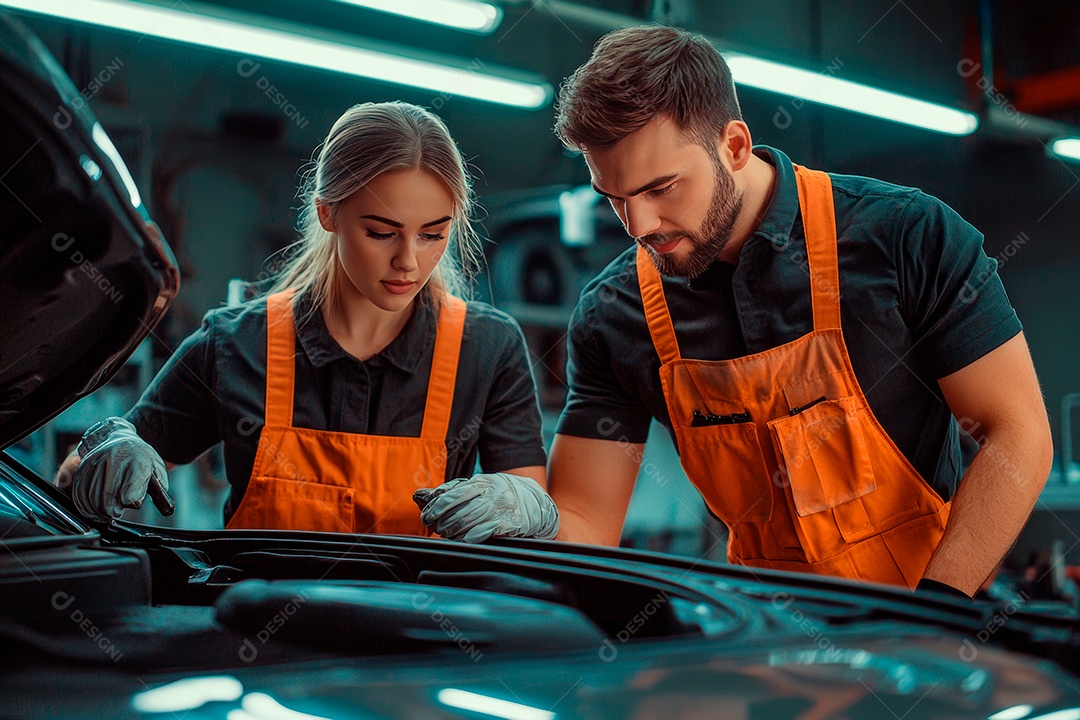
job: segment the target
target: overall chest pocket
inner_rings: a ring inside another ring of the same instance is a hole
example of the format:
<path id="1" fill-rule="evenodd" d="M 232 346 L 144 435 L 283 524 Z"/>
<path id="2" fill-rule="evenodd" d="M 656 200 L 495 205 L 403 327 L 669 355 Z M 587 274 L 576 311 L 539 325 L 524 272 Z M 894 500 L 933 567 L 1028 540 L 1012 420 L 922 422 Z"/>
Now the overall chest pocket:
<path id="1" fill-rule="evenodd" d="M 869 422 L 868 411 L 854 395 L 833 400 L 825 399 L 795 414 L 770 421 L 768 425 L 784 480 L 789 485 L 792 499 L 797 515 L 796 522 L 804 528 L 808 549 L 817 548 L 819 554 L 828 555 L 836 545 L 829 536 L 834 523 L 845 543 L 856 542 L 873 534 L 875 530 L 861 499 L 873 492 L 877 486 L 865 435 Z"/>
<path id="2" fill-rule="evenodd" d="M 348 533 L 355 532 L 354 489 L 328 484 L 265 476 L 257 476 L 250 481 L 240 504 L 228 525 L 229 529 L 236 528 L 279 529 Z"/>
<path id="3" fill-rule="evenodd" d="M 771 518 L 773 507 L 772 481 L 759 441 L 756 423 L 750 421 L 734 423 L 681 428 L 678 434 L 680 459 L 687 476 L 702 494 L 709 508 L 729 527 L 741 522 L 766 522 Z"/>

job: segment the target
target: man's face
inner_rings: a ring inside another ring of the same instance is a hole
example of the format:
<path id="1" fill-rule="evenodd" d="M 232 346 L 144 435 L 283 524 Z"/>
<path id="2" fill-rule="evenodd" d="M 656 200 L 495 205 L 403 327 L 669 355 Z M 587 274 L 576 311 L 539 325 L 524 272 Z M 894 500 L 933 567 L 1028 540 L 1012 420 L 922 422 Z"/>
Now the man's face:
<path id="1" fill-rule="evenodd" d="M 595 189 L 608 198 L 628 233 L 647 250 L 661 274 L 672 276 L 698 277 L 715 260 L 731 239 L 734 226 L 742 207 L 742 192 L 737 189 L 734 178 L 715 152 L 711 155 L 704 147 L 685 136 L 669 118 L 662 115 L 609 148 L 586 151 L 585 156 Z"/>

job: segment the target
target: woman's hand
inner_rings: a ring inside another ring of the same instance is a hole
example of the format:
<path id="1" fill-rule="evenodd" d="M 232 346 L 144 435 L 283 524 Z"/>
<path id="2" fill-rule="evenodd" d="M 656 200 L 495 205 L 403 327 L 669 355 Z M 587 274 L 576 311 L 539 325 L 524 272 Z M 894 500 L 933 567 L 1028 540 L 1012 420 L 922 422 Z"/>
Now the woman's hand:
<path id="1" fill-rule="evenodd" d="M 163 491 L 168 489 L 168 477 L 165 463 L 154 449 L 137 435 L 135 427 L 118 416 L 100 422 L 85 433 L 77 451 L 82 458 L 74 472 L 73 498 L 78 509 L 86 516 L 104 519 L 119 517 L 125 508 L 140 508 L 152 482 L 157 483 Z"/>
<path id="2" fill-rule="evenodd" d="M 469 479 L 454 479 L 434 489 L 423 489 L 414 494 L 414 499 L 422 506 L 421 521 L 436 533 L 445 538 L 474 543 L 482 542 L 491 537 L 525 537 L 543 539 L 554 539 L 560 526 L 558 511 L 552 499 L 536 481 L 526 477 L 505 473 L 477 474 Z"/>

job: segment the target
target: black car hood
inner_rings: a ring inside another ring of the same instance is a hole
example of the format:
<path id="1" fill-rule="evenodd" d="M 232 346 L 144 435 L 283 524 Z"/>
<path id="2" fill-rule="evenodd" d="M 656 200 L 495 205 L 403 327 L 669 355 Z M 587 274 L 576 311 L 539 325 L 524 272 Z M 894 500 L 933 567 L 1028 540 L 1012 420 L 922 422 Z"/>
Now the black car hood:
<path id="1" fill-rule="evenodd" d="M 264 718 L 665 718 L 947 718 L 1065 720 L 1080 718 L 1080 625 L 1075 608 L 1016 595 L 1008 599 L 976 601 L 826 577 L 759 569 L 639 551 L 517 539 L 470 545 L 431 538 L 258 530 L 200 531 L 153 527 L 120 521 L 97 525 L 100 535 L 63 506 L 61 492 L 0 453 L 0 571 L 0 693 L 15 717 L 130 717 L 150 720 Z"/>
<path id="2" fill-rule="evenodd" d="M 173 255 L 144 208 L 135 183 L 105 131 L 90 112 L 84 98 L 39 41 L 14 19 L 0 14 L 0 258 L 0 295 L 4 307 L 0 319 L 0 447 L 8 446 L 108 380 L 158 322 L 179 289 L 179 275 Z"/>

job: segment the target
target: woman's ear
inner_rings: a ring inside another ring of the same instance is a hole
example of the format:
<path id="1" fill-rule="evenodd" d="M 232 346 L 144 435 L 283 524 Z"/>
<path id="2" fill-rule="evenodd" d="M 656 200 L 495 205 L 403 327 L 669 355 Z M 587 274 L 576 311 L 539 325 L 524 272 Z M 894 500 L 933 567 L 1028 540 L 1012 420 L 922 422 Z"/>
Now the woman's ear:
<path id="1" fill-rule="evenodd" d="M 320 224 L 324 230 L 331 233 L 336 232 L 336 225 L 334 221 L 332 207 L 320 200 L 316 199 L 315 203 L 317 213 Z"/>

